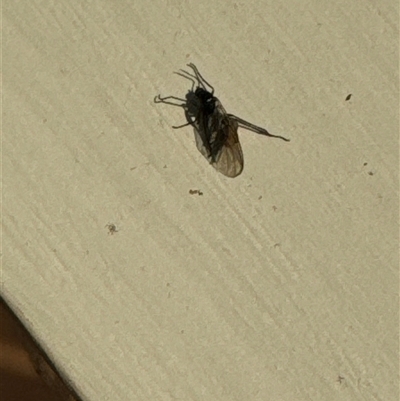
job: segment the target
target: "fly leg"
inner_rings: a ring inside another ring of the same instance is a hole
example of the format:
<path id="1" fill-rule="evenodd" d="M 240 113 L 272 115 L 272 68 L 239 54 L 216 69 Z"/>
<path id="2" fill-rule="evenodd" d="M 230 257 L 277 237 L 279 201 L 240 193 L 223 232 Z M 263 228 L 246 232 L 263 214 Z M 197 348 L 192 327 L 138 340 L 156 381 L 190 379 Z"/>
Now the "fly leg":
<path id="1" fill-rule="evenodd" d="M 259 127 L 244 120 L 234 115 L 230 114 L 227 114 L 229 118 L 235 121 L 239 124 L 239 127 L 252 131 L 259 134 L 275 138 L 281 139 L 285 141 L 289 141 L 291 140 L 284 137 L 270 134 L 266 129 Z"/>

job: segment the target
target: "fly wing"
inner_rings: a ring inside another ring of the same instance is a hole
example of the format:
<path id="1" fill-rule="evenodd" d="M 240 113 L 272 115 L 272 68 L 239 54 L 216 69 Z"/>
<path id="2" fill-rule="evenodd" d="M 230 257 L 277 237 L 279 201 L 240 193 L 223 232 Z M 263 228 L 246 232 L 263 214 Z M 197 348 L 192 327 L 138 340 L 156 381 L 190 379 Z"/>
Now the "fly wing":
<path id="1" fill-rule="evenodd" d="M 215 110 L 210 114 L 203 113 L 200 109 L 194 122 L 187 113 L 186 118 L 190 121 L 194 128 L 196 144 L 199 151 L 209 162 L 216 170 L 228 177 L 236 177 L 243 171 L 243 155 L 237 132 L 238 130 L 238 123 L 229 117 L 222 106 L 217 99 Z"/>
<path id="2" fill-rule="evenodd" d="M 187 121 L 190 122 L 194 129 L 196 146 L 200 153 L 211 163 L 212 159 L 211 154 L 211 149 L 207 133 L 208 132 L 207 128 L 204 123 L 205 122 L 202 118 L 195 120 L 191 119 L 187 113 L 186 115 Z"/>
<path id="3" fill-rule="evenodd" d="M 228 177 L 234 178 L 240 174 L 243 170 L 244 164 L 242 151 L 238 136 L 238 124 L 235 120 L 228 119 L 228 124 L 223 128 L 226 131 L 225 140 L 215 158 L 215 161 L 211 163 L 216 170 Z"/>

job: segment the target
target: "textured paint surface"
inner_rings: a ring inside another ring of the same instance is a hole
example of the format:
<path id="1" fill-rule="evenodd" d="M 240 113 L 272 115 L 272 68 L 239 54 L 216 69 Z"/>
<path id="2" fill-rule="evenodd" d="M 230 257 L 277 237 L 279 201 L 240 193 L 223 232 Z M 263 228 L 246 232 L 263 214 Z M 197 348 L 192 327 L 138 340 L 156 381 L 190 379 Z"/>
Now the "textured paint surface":
<path id="1" fill-rule="evenodd" d="M 265 2 L 183 1 L 56 2 L 7 2 L 3 8 L 3 245 L 2 294 L 85 400 L 200 400 L 204 401 L 285 400 L 389 401 L 398 399 L 398 16 L 397 3 L 367 3 L 360 1 Z M 239 137 L 246 157 L 244 173 L 232 181 L 210 168 L 197 150 L 192 129 L 175 132 L 169 126 L 185 121 L 181 110 L 154 106 L 153 99 L 158 93 L 185 93 L 187 84 L 170 73 L 192 61 L 218 89 L 218 97 L 229 112 L 291 139 L 290 146 L 242 130 Z M 203 196 L 193 196 L 188 191 L 200 188 Z"/>

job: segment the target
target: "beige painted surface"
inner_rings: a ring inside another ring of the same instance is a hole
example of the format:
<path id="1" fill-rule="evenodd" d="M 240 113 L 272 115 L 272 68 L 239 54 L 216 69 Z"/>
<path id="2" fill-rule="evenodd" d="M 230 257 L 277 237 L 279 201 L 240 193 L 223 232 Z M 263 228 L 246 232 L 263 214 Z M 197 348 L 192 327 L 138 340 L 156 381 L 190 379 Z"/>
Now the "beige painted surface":
<path id="1" fill-rule="evenodd" d="M 303 400 L 398 400 L 398 6 L 397 2 L 336 1 L 284 2 L 253 0 L 240 3 L 221 1 L 79 1 L 57 2 L 31 0 L 3 3 L 3 246 L 2 293 L 84 400 L 284 401 Z M 216 88 L 216 94 L 229 112 L 269 129 L 273 134 L 291 137 L 290 144 L 240 130 L 245 160 L 244 174 L 232 180 L 217 173 L 197 151 L 190 126 L 175 132 L 170 126 L 185 123 L 182 110 L 152 103 L 155 94 L 184 96 L 191 83 L 172 73 L 192 61 Z M 117 232 L 110 234 L 108 225 L 115 224 Z M 199 188 L 203 196 L 188 193 Z"/>

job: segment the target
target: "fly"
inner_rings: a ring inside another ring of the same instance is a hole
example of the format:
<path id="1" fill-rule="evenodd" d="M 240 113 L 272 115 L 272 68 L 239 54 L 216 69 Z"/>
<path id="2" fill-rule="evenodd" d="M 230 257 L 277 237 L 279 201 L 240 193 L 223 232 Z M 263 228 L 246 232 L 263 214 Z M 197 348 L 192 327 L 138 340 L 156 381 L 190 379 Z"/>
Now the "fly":
<path id="1" fill-rule="evenodd" d="M 191 63 L 187 65 L 194 71 L 192 72 L 181 70 L 175 73 L 193 82 L 192 87 L 186 95 L 185 99 L 172 96 L 161 98 L 159 94 L 154 100 L 155 103 L 163 103 L 183 108 L 187 122 L 179 126 L 172 126 L 176 129 L 191 125 L 194 129 L 196 145 L 200 152 L 217 171 L 228 177 L 232 178 L 238 176 L 243 170 L 244 163 L 242 150 L 238 136 L 238 128 L 240 127 L 262 135 L 281 139 L 288 142 L 290 140 L 281 136 L 272 135 L 266 130 L 248 122 L 234 115 L 227 113 L 218 99 L 214 95 L 214 89 L 202 76 L 195 65 Z"/>

